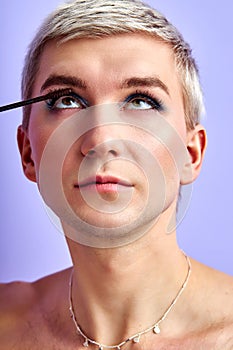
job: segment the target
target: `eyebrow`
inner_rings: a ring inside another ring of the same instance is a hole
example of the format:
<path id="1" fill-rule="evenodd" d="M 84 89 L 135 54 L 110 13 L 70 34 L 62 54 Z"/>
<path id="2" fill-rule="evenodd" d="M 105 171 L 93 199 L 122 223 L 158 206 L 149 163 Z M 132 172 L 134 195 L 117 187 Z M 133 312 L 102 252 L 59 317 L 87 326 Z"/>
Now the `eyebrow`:
<path id="1" fill-rule="evenodd" d="M 169 90 L 166 84 L 161 81 L 157 76 L 152 76 L 154 77 L 134 77 L 124 80 L 121 86 L 122 88 L 139 87 L 139 86 L 144 87 L 158 87 L 162 89 L 166 94 L 170 96 Z"/>
<path id="2" fill-rule="evenodd" d="M 53 74 L 48 77 L 43 84 L 40 91 L 41 93 L 47 88 L 51 87 L 55 85 L 60 85 L 67 86 L 71 87 L 78 88 L 85 90 L 87 87 L 86 83 L 81 79 L 77 77 L 74 76 L 60 75 Z"/>
<path id="3" fill-rule="evenodd" d="M 40 91 L 41 93 L 47 88 L 51 87 L 55 85 L 61 85 L 69 87 L 79 88 L 83 90 L 87 90 L 87 84 L 81 79 L 75 76 L 51 74 L 45 81 L 42 86 Z M 166 84 L 161 81 L 157 76 L 150 76 L 146 77 L 132 77 L 125 80 L 121 83 L 120 88 L 143 87 L 158 87 L 162 89 L 169 97 L 170 95 L 169 90 Z"/>
<path id="4" fill-rule="evenodd" d="M 80 88 L 84 90 L 87 89 L 86 83 L 81 79 L 77 77 L 73 76 L 57 75 L 53 74 L 48 77 L 43 84 L 40 91 L 41 93 L 47 88 L 56 85 L 63 85 L 63 86 Z M 121 83 L 121 88 L 126 88 L 142 86 L 147 87 L 158 87 L 163 90 L 170 96 L 168 87 L 157 77 L 131 77 L 131 78 L 124 80 L 122 84 Z M 13 103 L 6 105 L 0 107 L 0 112 L 16 108 L 21 107 L 45 100 L 51 98 L 51 91 L 47 94 L 26 100 Z"/>

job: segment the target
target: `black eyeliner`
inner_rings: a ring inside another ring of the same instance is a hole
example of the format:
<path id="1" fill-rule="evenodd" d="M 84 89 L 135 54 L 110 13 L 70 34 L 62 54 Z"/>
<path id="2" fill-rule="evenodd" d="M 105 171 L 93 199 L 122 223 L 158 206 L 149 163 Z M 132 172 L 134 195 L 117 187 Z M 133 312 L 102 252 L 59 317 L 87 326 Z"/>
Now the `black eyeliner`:
<path id="1" fill-rule="evenodd" d="M 57 99 L 63 96 L 73 96 L 74 94 L 72 90 L 70 89 L 59 89 L 61 90 L 51 91 L 44 95 L 43 95 L 33 98 L 9 104 L 2 106 L 0 106 L 0 112 L 1 112 L 17 108 L 32 104 L 36 103 L 50 99 Z"/>
<path id="2" fill-rule="evenodd" d="M 82 103 L 87 106 L 88 106 L 88 104 L 85 100 L 75 93 L 70 89 L 57 89 L 59 90 L 50 91 L 49 93 L 33 98 L 1 106 L 0 107 L 0 112 L 1 112 L 29 105 L 43 101 L 49 100 L 53 100 L 54 102 L 58 99 L 64 96 L 68 96 L 76 98 L 79 98 Z M 162 111 L 165 109 L 163 104 L 162 101 L 155 98 L 148 92 L 146 92 L 136 91 L 136 92 L 127 97 L 123 103 L 123 106 L 126 102 L 127 103 L 134 98 L 141 98 L 139 97 L 146 99 L 151 103 L 153 108 Z M 50 109 L 52 109 L 52 105 L 50 108 L 48 104 L 47 104 Z"/>
<path id="3" fill-rule="evenodd" d="M 70 109 L 70 107 L 64 108 L 58 108 L 54 106 L 58 99 L 62 97 L 72 97 L 76 99 L 80 100 L 80 102 L 84 107 L 88 107 L 88 102 L 83 98 L 72 90 L 70 88 L 69 90 L 66 94 L 65 92 L 67 91 L 59 89 L 57 90 L 53 90 L 55 91 L 51 92 L 51 97 L 47 99 L 46 104 L 48 109 L 55 112 L 64 110 L 65 109 Z"/>
<path id="4" fill-rule="evenodd" d="M 134 99 L 140 99 L 140 98 L 144 99 L 150 103 L 151 103 L 153 109 L 155 109 L 159 111 L 164 111 L 165 109 L 163 102 L 159 99 L 154 97 L 150 92 L 146 91 L 144 91 L 136 90 L 136 92 L 127 97 L 123 103 L 123 106 L 126 102 L 127 103 Z"/>

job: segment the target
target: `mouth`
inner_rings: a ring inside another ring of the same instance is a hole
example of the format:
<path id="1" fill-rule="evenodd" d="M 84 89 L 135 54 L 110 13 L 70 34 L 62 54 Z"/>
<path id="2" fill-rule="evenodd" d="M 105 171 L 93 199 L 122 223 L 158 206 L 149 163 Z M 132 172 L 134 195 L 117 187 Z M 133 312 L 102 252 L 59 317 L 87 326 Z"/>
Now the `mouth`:
<path id="1" fill-rule="evenodd" d="M 96 176 L 85 179 L 79 182 L 75 187 L 81 189 L 94 190 L 100 192 L 117 192 L 126 189 L 134 187 L 131 183 L 123 179 L 114 176 L 108 175 L 103 175 L 105 176 L 100 175 L 96 175 Z"/>

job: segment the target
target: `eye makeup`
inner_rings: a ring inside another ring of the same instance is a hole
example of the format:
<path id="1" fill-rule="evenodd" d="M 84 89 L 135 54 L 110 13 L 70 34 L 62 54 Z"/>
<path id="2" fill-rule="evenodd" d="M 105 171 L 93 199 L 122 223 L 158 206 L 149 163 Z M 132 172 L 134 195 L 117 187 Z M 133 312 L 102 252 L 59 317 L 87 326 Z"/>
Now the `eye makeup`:
<path id="1" fill-rule="evenodd" d="M 144 110 L 149 110 L 164 111 L 165 109 L 163 103 L 160 99 L 156 98 L 148 91 L 140 91 L 136 90 L 135 92 L 126 97 L 124 101 L 119 103 L 119 109 Z M 46 101 L 47 108 L 52 112 L 57 113 L 61 113 L 66 110 L 73 109 L 81 109 L 89 107 L 89 103 L 82 97 L 74 92 L 71 92 L 67 94 L 60 97 L 57 96 L 56 92 L 54 92 L 54 96 Z"/>
<path id="2" fill-rule="evenodd" d="M 123 108 L 126 108 L 127 106 L 130 102 L 141 101 L 148 104 L 149 107 L 150 105 L 150 108 L 146 108 L 143 110 L 150 109 L 154 109 L 161 112 L 165 110 L 165 107 L 161 99 L 159 99 L 153 96 L 150 91 L 144 91 L 136 90 L 136 92 L 128 96 L 123 103 Z"/>
<path id="3" fill-rule="evenodd" d="M 83 98 L 77 94 L 71 89 L 57 89 L 59 90 L 50 91 L 49 93 L 33 98 L 27 100 L 21 101 L 6 105 L 0 107 L 0 112 L 1 112 L 17 108 L 36 103 L 43 101 L 46 101 L 47 108 L 52 111 L 56 112 L 57 111 L 61 111 L 64 109 L 71 109 L 76 107 L 71 107 L 67 105 L 66 107 L 57 107 L 56 104 L 59 99 L 63 97 L 69 97 L 78 102 L 79 102 L 81 107 L 86 108 L 88 107 L 88 102 Z M 165 107 L 162 101 L 151 94 L 150 91 L 141 91 L 137 90 L 127 97 L 121 104 L 121 108 L 125 109 L 130 102 L 141 101 L 148 104 L 152 108 L 144 108 L 147 109 L 154 109 L 161 112 L 165 110 Z"/>
<path id="4" fill-rule="evenodd" d="M 52 91 L 44 95 L 42 95 L 37 97 L 22 101 L 19 101 L 11 104 L 5 105 L 0 107 L 0 112 L 1 112 L 17 108 L 32 104 L 52 99 L 56 100 L 64 96 L 69 96 L 74 97 L 74 95 L 77 95 L 70 89 L 62 89 L 58 90 Z"/>
<path id="5" fill-rule="evenodd" d="M 62 90 L 58 90 L 53 92 L 53 96 L 47 100 L 46 101 L 46 105 L 49 110 L 53 112 L 59 112 L 66 109 L 80 109 L 87 108 L 88 106 L 88 102 L 82 97 L 76 93 L 71 90 L 66 94 L 64 92 L 61 97 L 59 93 Z"/>

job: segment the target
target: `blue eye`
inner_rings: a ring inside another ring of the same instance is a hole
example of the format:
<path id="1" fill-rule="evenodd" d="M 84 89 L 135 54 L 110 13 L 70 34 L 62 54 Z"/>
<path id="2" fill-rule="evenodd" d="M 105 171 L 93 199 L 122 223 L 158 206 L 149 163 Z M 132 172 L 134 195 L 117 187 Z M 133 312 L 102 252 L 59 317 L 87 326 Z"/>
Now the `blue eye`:
<path id="1" fill-rule="evenodd" d="M 124 103 L 124 109 L 129 110 L 149 110 L 154 109 L 159 111 L 164 109 L 163 105 L 161 101 L 153 97 L 152 97 L 147 93 L 138 93 L 136 92 L 135 94 L 128 96 Z"/>
<path id="2" fill-rule="evenodd" d="M 87 103 L 79 96 L 73 92 L 70 93 L 63 96 L 58 97 L 59 91 L 55 91 L 54 93 L 54 97 L 46 101 L 47 107 L 51 110 L 73 109 L 82 109 L 87 107 Z"/>

